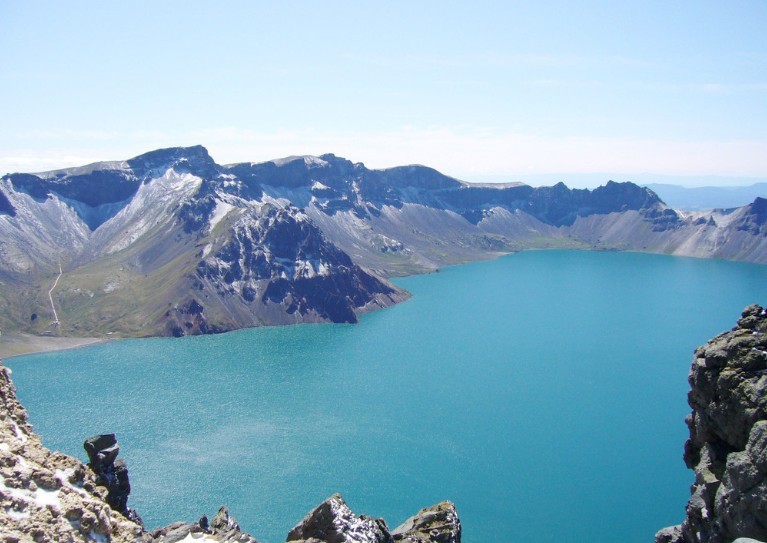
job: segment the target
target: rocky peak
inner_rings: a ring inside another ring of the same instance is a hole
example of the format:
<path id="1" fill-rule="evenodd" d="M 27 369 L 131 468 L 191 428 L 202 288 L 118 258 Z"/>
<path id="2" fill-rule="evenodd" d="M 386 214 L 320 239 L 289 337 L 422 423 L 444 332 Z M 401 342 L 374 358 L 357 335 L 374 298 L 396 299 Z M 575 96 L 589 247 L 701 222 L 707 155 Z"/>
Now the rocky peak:
<path id="1" fill-rule="evenodd" d="M 525 210 L 544 222 L 557 226 L 572 225 L 578 216 L 585 216 L 593 214 L 606 214 L 631 210 L 638 211 L 655 209 L 663 205 L 660 199 L 649 190 L 629 182 L 621 183 L 610 181 L 605 185 L 592 190 L 586 189 L 570 189 L 561 182 L 551 187 L 540 187 L 533 190 L 529 197 L 529 204 Z"/>
<path id="2" fill-rule="evenodd" d="M 432 506 L 421 510 L 391 532 L 392 537 L 395 542 L 412 543 L 461 543 L 461 524 L 454 504 L 448 501 L 444 501 Z"/>
<path id="3" fill-rule="evenodd" d="M 205 147 L 198 145 L 190 147 L 176 147 L 156 150 L 138 156 L 127 161 L 130 167 L 138 177 L 144 179 L 158 177 L 171 168 L 180 173 L 190 173 L 202 178 L 209 178 L 217 176 L 220 172 L 220 168 L 211 157 Z"/>
<path id="4" fill-rule="evenodd" d="M 381 174 L 387 182 L 393 187 L 402 189 L 407 188 L 413 188 L 425 190 L 430 190 L 453 189 L 461 187 L 462 183 L 454 178 L 447 176 L 432 168 L 420 165 L 408 165 L 381 170 Z"/>
<path id="5" fill-rule="evenodd" d="M 734 329 L 718 336 L 696 350 L 689 376 L 690 388 L 688 402 L 694 411 L 685 419 L 691 435 L 684 446 L 684 461 L 696 473 L 683 524 L 659 531 L 655 543 L 728 543 L 741 537 L 767 541 L 767 311 L 755 304 L 746 308 Z"/>
<path id="6" fill-rule="evenodd" d="M 754 202 L 745 207 L 743 215 L 737 222 L 737 230 L 746 231 L 756 235 L 767 235 L 767 199 L 758 197 L 754 201 Z"/>
<path id="7" fill-rule="evenodd" d="M 637 210 L 651 207 L 663 203 L 661 199 L 651 190 L 631 182 L 617 182 L 610 180 L 604 185 L 596 188 L 592 191 L 592 195 L 597 205 L 608 206 L 615 206 L 616 201 L 621 201 L 621 207 L 624 206 L 629 209 Z"/>

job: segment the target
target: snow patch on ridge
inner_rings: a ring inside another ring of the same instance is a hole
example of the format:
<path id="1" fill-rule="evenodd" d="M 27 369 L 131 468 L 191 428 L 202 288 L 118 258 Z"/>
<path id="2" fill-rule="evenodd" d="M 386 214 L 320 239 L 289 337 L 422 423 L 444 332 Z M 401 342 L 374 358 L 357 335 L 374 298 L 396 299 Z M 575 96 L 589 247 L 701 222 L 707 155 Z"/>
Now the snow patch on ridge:
<path id="1" fill-rule="evenodd" d="M 190 533 L 186 537 L 178 541 L 178 543 L 218 543 L 218 540 L 208 536 L 207 534 L 201 533 Z"/>
<path id="2" fill-rule="evenodd" d="M 312 166 L 327 167 L 329 164 L 329 162 L 318 157 L 314 156 L 303 156 L 304 162 L 307 166 Z"/>
<path id="3" fill-rule="evenodd" d="M 210 224 L 210 230 L 212 231 L 221 220 L 233 209 L 236 207 L 224 201 L 218 200 L 217 199 L 215 208 L 209 222 Z"/>
<path id="4" fill-rule="evenodd" d="M 168 220 L 173 216 L 170 212 L 171 207 L 192 197 L 199 189 L 202 183 L 202 178 L 188 173 L 178 173 L 171 167 L 161 176 L 141 185 L 130 203 L 115 216 L 99 228 L 97 233 L 104 236 L 105 241 L 110 240 L 107 254 L 112 254 L 127 248 L 144 235 L 164 221 Z"/>

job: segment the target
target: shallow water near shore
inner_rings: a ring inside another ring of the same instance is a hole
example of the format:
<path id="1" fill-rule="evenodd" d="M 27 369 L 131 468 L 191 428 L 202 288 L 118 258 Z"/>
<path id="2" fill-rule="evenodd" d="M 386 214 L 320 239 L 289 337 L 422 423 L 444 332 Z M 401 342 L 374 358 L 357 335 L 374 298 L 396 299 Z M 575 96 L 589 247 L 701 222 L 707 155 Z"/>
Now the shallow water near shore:
<path id="1" fill-rule="evenodd" d="M 71 351 L 24 356 L 8 360 L 20 397 L 45 445 L 85 459 L 82 440 L 95 433 L 116 432 L 130 470 L 132 492 L 129 502 L 152 528 L 176 520 L 192 521 L 226 503 L 243 528 L 264 543 L 277 543 L 316 504 L 338 490 L 355 512 L 384 517 L 392 528 L 421 508 L 447 498 L 457 503 L 466 542 L 649 542 L 657 529 L 682 521 L 692 476 L 681 460 L 686 431 L 686 379 L 694 348 L 734 324 L 744 306 L 754 303 L 767 304 L 767 266 L 641 254 L 562 251 L 532 251 L 397 280 L 414 298 L 393 308 L 364 315 L 359 325 L 313 325 L 245 330 L 217 336 L 119 341 Z"/>

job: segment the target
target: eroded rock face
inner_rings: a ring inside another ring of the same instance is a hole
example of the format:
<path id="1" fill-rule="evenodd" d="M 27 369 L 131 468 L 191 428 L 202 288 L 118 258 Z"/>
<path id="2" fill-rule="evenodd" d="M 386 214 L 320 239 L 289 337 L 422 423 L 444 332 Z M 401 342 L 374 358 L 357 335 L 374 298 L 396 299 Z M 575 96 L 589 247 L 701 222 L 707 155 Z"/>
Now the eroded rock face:
<path id="1" fill-rule="evenodd" d="M 695 471 L 695 480 L 686 509 L 686 518 L 682 525 L 661 530 L 656 536 L 656 543 L 728 543 L 738 538 L 750 538 L 767 541 L 767 312 L 757 304 L 745 309 L 735 328 L 718 336 L 696 350 L 689 377 L 691 389 L 687 400 L 694 411 L 685 419 L 691 434 L 685 445 L 684 458 L 687 466 Z"/>

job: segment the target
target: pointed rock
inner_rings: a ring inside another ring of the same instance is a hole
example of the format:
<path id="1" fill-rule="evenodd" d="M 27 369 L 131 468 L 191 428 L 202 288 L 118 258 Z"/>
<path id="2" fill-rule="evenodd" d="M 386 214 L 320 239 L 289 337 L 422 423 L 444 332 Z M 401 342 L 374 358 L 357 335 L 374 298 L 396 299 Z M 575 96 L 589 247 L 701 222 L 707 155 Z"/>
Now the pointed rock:
<path id="1" fill-rule="evenodd" d="M 368 517 L 364 515 L 356 516 L 347 505 L 339 494 L 334 494 L 319 505 L 288 533 L 286 542 L 319 543 L 392 543 L 392 539 L 385 522 L 381 519 Z"/>
<path id="2" fill-rule="evenodd" d="M 392 537 L 395 542 L 412 543 L 461 543 L 461 524 L 454 504 L 448 501 L 444 501 L 432 506 L 421 510 L 391 532 Z"/>

